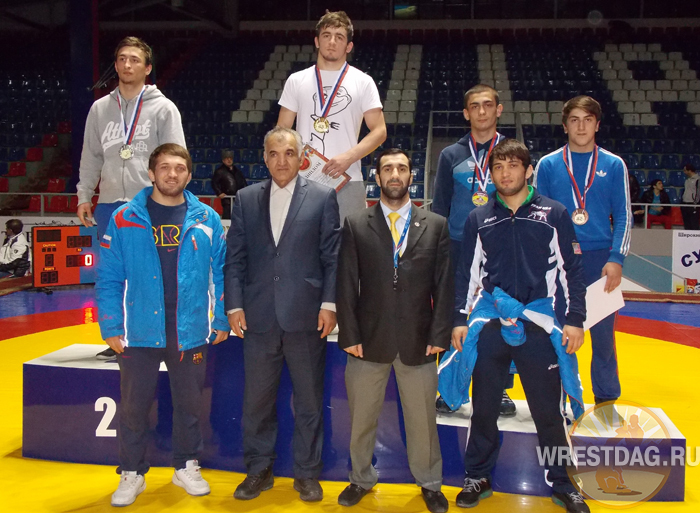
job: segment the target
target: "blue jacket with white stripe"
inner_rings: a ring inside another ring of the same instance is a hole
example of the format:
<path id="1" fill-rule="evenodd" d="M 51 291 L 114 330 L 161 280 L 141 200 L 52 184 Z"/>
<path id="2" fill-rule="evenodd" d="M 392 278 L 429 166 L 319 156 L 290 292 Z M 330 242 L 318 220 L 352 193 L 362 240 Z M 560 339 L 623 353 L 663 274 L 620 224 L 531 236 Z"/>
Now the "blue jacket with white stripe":
<path id="1" fill-rule="evenodd" d="M 101 241 L 101 247 L 97 271 L 96 292 L 102 338 L 124 335 L 129 346 L 138 347 L 164 348 L 166 344 L 164 295 L 162 272 L 146 202 L 153 188 L 145 188 L 131 201 L 116 210 Z M 229 327 L 223 305 L 223 269 L 226 248 L 225 237 L 219 216 L 213 209 L 200 202 L 196 196 L 184 190 L 187 208 L 179 240 L 177 276 L 178 286 L 177 319 L 178 349 L 183 351 L 207 344 L 212 328 L 229 331 Z"/>
<path id="2" fill-rule="evenodd" d="M 550 298 L 554 301 L 558 276 L 567 301 L 566 324 L 581 328 L 586 315 L 585 300 L 586 289 L 581 258 L 581 252 L 570 216 L 562 204 L 541 195 L 532 186 L 527 200 L 520 206 L 515 214 L 493 193 L 486 205 L 471 212 L 465 225 L 460 262 L 457 264 L 454 326 L 466 326 L 468 315 L 475 301 L 475 294 L 479 286 L 490 294 L 498 287 L 522 304 L 528 304 L 543 298 Z"/>
<path id="3" fill-rule="evenodd" d="M 629 180 L 626 166 L 622 158 L 600 147 L 594 180 L 586 196 L 586 209 L 590 217 L 586 224 L 574 227 L 583 251 L 610 249 L 609 261 L 622 265 L 629 251 L 633 221 L 630 205 Z M 564 147 L 541 158 L 535 170 L 534 185 L 542 195 L 560 202 L 572 213 L 575 208 L 573 187 L 564 160 Z M 587 169 L 576 166 L 573 172 L 582 193 Z"/>

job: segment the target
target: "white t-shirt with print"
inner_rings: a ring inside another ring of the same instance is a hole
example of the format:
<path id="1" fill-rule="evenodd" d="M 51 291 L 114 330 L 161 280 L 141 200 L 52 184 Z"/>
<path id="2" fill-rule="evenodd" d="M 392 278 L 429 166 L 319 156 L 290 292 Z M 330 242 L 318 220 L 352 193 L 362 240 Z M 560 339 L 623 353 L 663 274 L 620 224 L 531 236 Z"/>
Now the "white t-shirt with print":
<path id="1" fill-rule="evenodd" d="M 296 113 L 296 130 L 301 134 L 303 141 L 311 146 L 329 159 L 348 150 L 357 144 L 362 122 L 365 112 L 382 106 L 376 85 L 371 77 L 354 67 L 350 66 L 331 107 L 328 117 L 330 124 L 330 131 L 324 134 L 315 131 L 312 124 L 322 114 L 318 96 L 315 65 L 292 74 L 287 80 L 278 104 Z M 341 71 L 328 71 L 322 70 L 321 75 L 324 92 L 327 96 L 331 92 Z M 347 173 L 353 181 L 362 181 L 361 164 L 359 159 L 348 168 Z"/>

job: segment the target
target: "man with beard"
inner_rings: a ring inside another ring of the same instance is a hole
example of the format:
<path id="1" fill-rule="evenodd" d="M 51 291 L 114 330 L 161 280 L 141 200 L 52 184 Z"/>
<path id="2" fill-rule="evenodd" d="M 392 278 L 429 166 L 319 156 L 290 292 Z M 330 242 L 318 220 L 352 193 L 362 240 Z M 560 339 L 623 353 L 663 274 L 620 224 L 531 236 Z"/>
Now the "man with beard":
<path id="1" fill-rule="evenodd" d="M 112 506 L 128 506 L 145 488 L 144 474 L 150 469 L 146 459 L 149 425 L 148 418 L 156 389 L 161 361 L 167 366 L 173 401 L 173 483 L 195 496 L 206 495 L 211 490 L 199 471 L 198 460 L 203 444 L 199 422 L 206 366 L 207 344 L 212 336 L 214 345 L 228 338 L 229 328 L 223 306 L 223 268 L 225 256 L 224 232 L 218 214 L 184 189 L 191 178 L 192 162 L 187 149 L 175 144 L 167 144 L 157 147 L 150 157 L 148 175 L 155 186 L 143 190 L 114 213 L 101 242 L 96 287 L 101 335 L 116 353 L 121 377 L 121 400 L 118 433 L 121 482 L 111 500 Z"/>
<path id="2" fill-rule="evenodd" d="M 345 506 L 357 504 L 378 482 L 377 472 L 372 463 L 378 421 L 390 372 L 394 367 L 404 414 L 409 464 L 429 511 L 435 513 L 448 511 L 448 503 L 442 492 L 442 461 L 438 437 L 434 404 L 437 388 L 436 355 L 449 346 L 453 300 L 453 272 L 450 259 L 450 244 L 447 219 L 416 207 L 410 202 L 408 188 L 412 181 L 411 162 L 406 153 L 398 149 L 388 149 L 378 157 L 376 180 L 381 189 L 380 201 L 376 206 L 348 216 L 344 224 L 338 270 L 338 321 L 341 326 L 338 344 L 348 353 L 345 379 L 350 409 L 351 427 L 350 452 L 353 466 L 349 478 L 351 484 L 339 495 L 338 503 Z"/>
<path id="3" fill-rule="evenodd" d="M 316 65 L 292 74 L 286 81 L 279 103 L 281 107 L 278 122 L 279 126 L 292 128 L 296 118 L 296 129 L 301 135 L 303 140 L 329 159 L 322 171 L 335 178 L 347 172 L 351 179 L 338 193 L 338 202 L 341 222 L 349 214 L 365 208 L 365 191 L 360 160 L 373 151 L 386 139 L 387 132 L 379 93 L 372 77 L 347 63 L 347 56 L 353 49 L 353 27 L 350 19 L 344 11 L 326 12 L 316 25 L 316 36 L 314 40 L 318 55 Z M 358 142 L 358 137 L 363 119 L 370 132 Z"/>

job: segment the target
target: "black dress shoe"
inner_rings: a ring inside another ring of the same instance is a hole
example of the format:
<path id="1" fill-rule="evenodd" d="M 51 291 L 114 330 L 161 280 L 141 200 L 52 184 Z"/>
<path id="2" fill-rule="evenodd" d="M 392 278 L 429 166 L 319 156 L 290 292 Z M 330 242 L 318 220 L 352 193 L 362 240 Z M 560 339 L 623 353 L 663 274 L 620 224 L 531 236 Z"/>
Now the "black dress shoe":
<path id="1" fill-rule="evenodd" d="M 249 500 L 258 497 L 262 491 L 268 490 L 272 488 L 274 483 L 274 479 L 271 466 L 269 466 L 260 473 L 255 475 L 248 475 L 245 479 L 236 489 L 233 497 L 240 500 Z"/>
<path id="2" fill-rule="evenodd" d="M 421 490 L 423 498 L 426 504 L 428 510 L 432 513 L 447 513 L 449 506 L 447 499 L 441 491 L 433 491 L 422 487 Z"/>
<path id="3" fill-rule="evenodd" d="M 350 484 L 342 491 L 338 498 L 338 503 L 343 506 L 353 506 L 357 504 L 371 489 L 365 489 L 358 485 L 354 484 Z"/>
<path id="4" fill-rule="evenodd" d="M 499 415 L 502 417 L 511 417 L 516 415 L 516 406 L 514 402 L 510 398 L 505 390 L 503 391 L 502 400 L 500 406 Z"/>
<path id="5" fill-rule="evenodd" d="M 313 478 L 294 478 L 294 489 L 299 493 L 301 501 L 310 502 L 314 502 L 321 501 L 323 497 L 323 490 L 318 480 Z"/>
<path id="6" fill-rule="evenodd" d="M 116 357 L 116 352 L 110 347 L 108 347 L 108 348 L 96 354 L 96 358 L 100 360 L 108 360 Z"/>
<path id="7" fill-rule="evenodd" d="M 447 404 L 441 396 L 437 398 L 436 403 L 436 409 L 437 413 L 444 414 L 452 414 L 456 410 L 452 410 Z"/>

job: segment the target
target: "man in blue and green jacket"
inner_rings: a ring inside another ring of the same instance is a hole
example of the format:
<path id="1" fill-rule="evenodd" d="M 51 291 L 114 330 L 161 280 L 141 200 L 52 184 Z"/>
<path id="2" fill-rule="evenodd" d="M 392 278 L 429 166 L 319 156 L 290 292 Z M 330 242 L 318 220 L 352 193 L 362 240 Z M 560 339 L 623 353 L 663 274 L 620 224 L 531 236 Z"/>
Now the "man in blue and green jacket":
<path id="1" fill-rule="evenodd" d="M 186 149 L 176 144 L 164 144 L 155 149 L 149 159 L 149 177 L 155 186 L 143 190 L 131 201 L 115 211 L 102 238 L 96 287 L 101 335 L 116 353 L 121 375 L 121 400 L 118 433 L 121 482 L 112 497 L 112 506 L 125 506 L 132 503 L 145 488 L 144 474 L 150 469 L 145 457 L 148 440 L 148 417 L 155 393 L 160 363 L 166 362 L 173 400 L 173 462 L 175 469 L 172 481 L 192 495 L 206 495 L 211 490 L 199 471 L 198 458 L 203 445 L 199 421 L 208 342 L 216 344 L 228 338 L 229 328 L 223 306 L 223 265 L 225 258 L 225 238 L 218 214 L 184 189 L 192 176 L 192 161 Z"/>

